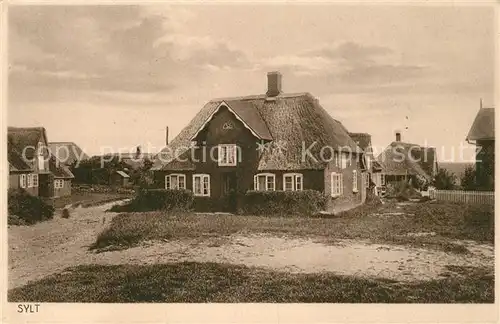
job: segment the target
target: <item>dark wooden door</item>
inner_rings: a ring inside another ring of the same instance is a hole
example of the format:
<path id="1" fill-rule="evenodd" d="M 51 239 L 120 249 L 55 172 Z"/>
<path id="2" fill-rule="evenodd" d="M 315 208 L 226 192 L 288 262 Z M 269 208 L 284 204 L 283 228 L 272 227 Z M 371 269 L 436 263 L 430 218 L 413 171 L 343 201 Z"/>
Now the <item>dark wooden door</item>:
<path id="1" fill-rule="evenodd" d="M 44 197 L 52 197 L 53 195 L 53 178 L 52 174 L 39 174 L 39 196 Z"/>
<path id="2" fill-rule="evenodd" d="M 222 206 L 223 211 L 232 212 L 236 211 L 237 199 L 236 195 L 237 191 L 237 177 L 235 172 L 228 172 L 222 174 L 222 183 L 221 190 L 222 188 L 221 196 L 223 201 Z"/>

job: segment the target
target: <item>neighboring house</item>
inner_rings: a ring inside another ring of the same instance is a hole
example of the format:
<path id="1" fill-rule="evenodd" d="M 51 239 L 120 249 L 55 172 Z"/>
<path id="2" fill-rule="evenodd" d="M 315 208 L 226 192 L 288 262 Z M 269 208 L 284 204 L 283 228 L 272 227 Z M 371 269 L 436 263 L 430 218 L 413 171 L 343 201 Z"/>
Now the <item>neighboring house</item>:
<path id="1" fill-rule="evenodd" d="M 345 127 L 326 112 L 315 97 L 308 93 L 284 94 L 281 90 L 281 74 L 277 72 L 268 73 L 268 92 L 263 95 L 210 100 L 170 144 L 157 155 L 153 168 L 158 185 L 168 189 L 180 188 L 192 190 L 196 196 L 203 196 L 218 200 L 229 199 L 235 193 L 239 196 L 250 190 L 268 191 L 313 189 L 325 193 L 330 197 L 327 210 L 332 211 L 347 209 L 363 203 L 366 196 L 365 183 L 366 174 L 363 152 L 352 139 Z M 231 200 L 230 209 L 235 209 L 238 203 Z"/>
<path id="2" fill-rule="evenodd" d="M 494 190 L 494 176 L 495 154 L 495 147 L 494 108 L 485 108 L 481 107 L 476 117 L 466 138 L 467 142 L 474 144 L 479 148 L 476 155 L 476 161 L 475 165 L 476 169 L 476 183 L 479 189 L 488 190 Z"/>
<path id="3" fill-rule="evenodd" d="M 47 144 L 47 137 L 45 128 L 41 127 L 8 127 L 8 151 L 9 173 L 9 188 L 23 188 L 32 195 L 46 197 L 51 197 L 70 194 L 71 186 L 69 188 L 69 193 L 64 190 L 55 190 L 54 187 L 60 185 L 60 181 L 54 182 L 62 177 L 71 183 L 72 173 L 67 169 L 62 170 L 57 165 L 55 156 L 51 156 Z"/>
<path id="4" fill-rule="evenodd" d="M 366 186 L 367 188 L 380 187 L 382 179 L 381 172 L 382 168 L 379 162 L 374 157 L 371 139 L 371 135 L 366 133 L 348 133 L 351 137 L 356 143 L 365 153 L 366 169 L 367 169 Z"/>
<path id="5" fill-rule="evenodd" d="M 128 153 L 113 153 L 105 155 L 104 155 L 106 158 L 110 156 L 117 157 L 119 161 L 121 161 L 127 165 L 130 170 L 136 170 L 143 166 L 145 159 L 153 160 L 154 158 L 154 154 L 152 153 L 130 153 L 126 152 Z"/>
<path id="6" fill-rule="evenodd" d="M 77 145 L 73 142 L 50 142 L 49 147 L 51 154 L 55 156 L 59 162 L 64 164 L 68 166 L 72 166 L 76 161 L 80 161 L 89 159 L 89 156 Z"/>
<path id="7" fill-rule="evenodd" d="M 410 143 L 401 142 L 401 132 L 396 132 L 396 140 L 389 145 L 377 158 L 381 166 L 381 180 L 377 179 L 382 187 L 388 184 L 395 184 L 401 182 L 421 182 L 429 184 L 433 181 L 438 169 L 436 151 L 434 147 L 423 147 L 419 145 Z"/>
<path id="8" fill-rule="evenodd" d="M 129 175 L 123 171 L 116 171 L 110 175 L 110 185 L 124 187 L 128 185 L 129 183 Z"/>
<path id="9" fill-rule="evenodd" d="M 67 165 L 58 161 L 56 157 L 52 155 L 49 161 L 49 168 L 51 173 L 52 181 L 51 180 L 52 186 L 48 188 L 49 192 L 48 196 L 56 197 L 69 196 L 71 195 L 72 183 L 74 176 Z"/>

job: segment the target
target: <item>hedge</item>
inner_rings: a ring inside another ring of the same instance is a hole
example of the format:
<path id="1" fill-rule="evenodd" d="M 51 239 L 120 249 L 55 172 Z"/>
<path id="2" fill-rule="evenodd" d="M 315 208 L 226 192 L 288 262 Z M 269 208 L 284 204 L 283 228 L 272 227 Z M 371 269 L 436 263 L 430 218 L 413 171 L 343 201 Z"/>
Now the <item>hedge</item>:
<path id="1" fill-rule="evenodd" d="M 194 196 L 192 192 L 187 190 L 148 189 L 143 189 L 138 191 L 134 199 L 129 203 L 125 205 L 116 205 L 111 208 L 110 211 L 117 212 L 140 212 L 162 210 L 166 211 L 175 210 L 187 211 L 191 209 L 194 201 Z"/>
<path id="2" fill-rule="evenodd" d="M 313 190 L 305 190 L 301 191 L 247 191 L 243 199 L 242 210 L 244 214 L 259 215 L 279 215 L 283 216 L 288 215 L 297 215 L 310 216 L 316 214 L 325 208 L 327 198 L 321 192 Z"/>
<path id="3" fill-rule="evenodd" d="M 29 224 L 33 224 L 37 222 L 52 219 L 54 212 L 54 207 L 46 203 L 39 197 L 33 196 L 23 189 L 8 189 L 8 212 L 9 216 L 8 221 L 10 225 Z"/>

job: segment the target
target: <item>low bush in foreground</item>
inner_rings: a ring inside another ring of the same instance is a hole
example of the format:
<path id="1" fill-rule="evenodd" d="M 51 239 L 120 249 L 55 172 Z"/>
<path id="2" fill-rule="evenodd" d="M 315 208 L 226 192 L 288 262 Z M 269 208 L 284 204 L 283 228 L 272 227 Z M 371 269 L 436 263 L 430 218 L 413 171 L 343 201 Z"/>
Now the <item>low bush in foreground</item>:
<path id="1" fill-rule="evenodd" d="M 247 191 L 244 197 L 243 206 L 243 211 L 245 214 L 256 215 L 284 215 L 288 216 L 293 215 L 297 215 L 308 216 L 313 215 L 324 209 L 326 201 L 326 197 L 321 192 L 313 190 L 305 190 L 301 191 Z"/>
<path id="2" fill-rule="evenodd" d="M 329 273 L 307 274 L 294 274 L 226 264 L 186 262 L 182 263 L 149 265 L 116 265 L 112 266 L 88 265 L 67 269 L 64 273 L 51 276 L 19 288 L 8 291 L 8 302 L 100 302 L 104 303 L 167 302 L 171 303 L 180 302 L 222 302 L 226 303 L 249 302 L 276 303 L 464 303 L 494 303 L 494 281 L 493 276 L 481 271 L 468 271 L 465 276 L 456 276 L 443 279 L 413 283 L 396 282 L 382 279 L 366 279 Z"/>
<path id="3" fill-rule="evenodd" d="M 186 212 L 165 212 L 161 211 L 142 213 L 124 213 L 114 217 L 109 227 L 100 234 L 92 248 L 104 248 L 110 246 L 128 247 L 147 240 L 157 240 L 194 239 L 212 235 L 218 236 L 244 233 L 283 235 L 330 240 L 345 239 L 362 239 L 377 243 L 409 244 L 416 246 L 436 247 L 441 250 L 452 251 L 456 245 L 449 239 L 472 240 L 494 244 L 494 213 L 492 208 L 487 206 L 468 206 L 457 204 L 447 204 L 432 202 L 414 203 L 406 205 L 399 205 L 393 202 L 383 204 L 376 198 L 354 209 L 341 213 L 334 218 L 284 216 L 280 217 L 236 215 L 198 215 Z M 414 236 L 422 232 L 434 234 L 430 236 Z"/>
<path id="4" fill-rule="evenodd" d="M 54 207 L 44 202 L 41 198 L 31 195 L 23 189 L 9 189 L 8 194 L 8 212 L 9 216 L 8 221 L 10 225 L 14 225 L 33 224 L 37 222 L 52 219 L 54 211 Z"/>

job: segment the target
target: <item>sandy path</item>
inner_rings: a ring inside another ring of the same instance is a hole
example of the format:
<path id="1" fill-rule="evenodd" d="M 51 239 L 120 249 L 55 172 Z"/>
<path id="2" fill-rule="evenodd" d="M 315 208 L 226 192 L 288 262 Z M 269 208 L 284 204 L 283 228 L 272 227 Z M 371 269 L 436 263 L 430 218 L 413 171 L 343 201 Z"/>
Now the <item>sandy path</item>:
<path id="1" fill-rule="evenodd" d="M 34 225 L 9 228 L 9 288 L 13 288 L 61 271 L 67 267 L 83 264 L 147 264 L 188 261 L 232 263 L 298 273 L 311 273 L 327 271 L 339 274 L 385 278 L 402 281 L 426 280 L 439 278 L 445 274 L 449 265 L 460 266 L 485 267 L 494 270 L 494 254 L 493 245 L 481 245 L 470 241 L 452 242 L 466 246 L 470 254 L 463 255 L 410 247 L 378 244 L 361 241 L 340 240 L 334 245 L 311 240 L 265 235 L 236 235 L 216 238 L 210 237 L 194 240 L 158 242 L 148 242 L 127 250 L 96 253 L 88 251 L 88 246 L 93 243 L 97 234 L 104 229 L 115 214 L 103 212 L 114 203 L 101 206 L 75 209 L 69 219 L 61 219 L 58 214 L 54 220 Z M 102 217 L 106 217 L 105 224 Z"/>
<path id="2" fill-rule="evenodd" d="M 442 277 L 447 271 L 446 266 L 451 265 L 457 266 L 488 267 L 493 271 L 494 261 L 493 245 L 479 245 L 472 242 L 460 242 L 468 247 L 470 255 L 460 255 L 439 251 L 380 244 L 371 244 L 367 242 L 344 240 L 335 245 L 327 245 L 309 240 L 261 235 L 248 236 L 234 235 L 226 239 L 208 239 L 203 242 L 196 241 L 184 242 L 177 241 L 169 242 L 150 242 L 141 246 L 121 251 L 112 251 L 100 253 L 93 261 L 102 264 L 148 264 L 187 261 L 210 262 L 220 262 L 253 266 L 296 273 L 313 273 L 326 271 L 346 275 L 353 275 L 361 277 L 379 277 L 402 281 L 430 280 Z"/>
<path id="3" fill-rule="evenodd" d="M 68 220 L 61 218 L 61 210 L 56 211 L 53 219 L 30 226 L 9 226 L 8 233 L 9 256 L 8 254 L 9 266 L 8 276 L 9 288 L 20 286 L 32 280 L 40 279 L 50 274 L 58 272 L 69 266 L 78 265 L 83 261 L 91 263 L 94 255 L 88 252 L 88 246 L 94 242 L 97 234 L 107 226 L 115 213 L 105 213 L 105 211 L 118 202 L 114 202 L 104 205 L 87 208 L 77 208 L 71 211 L 71 216 Z"/>

